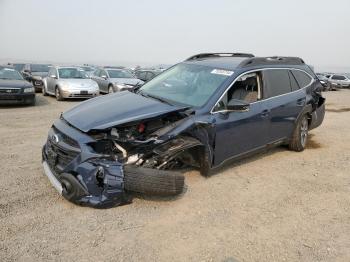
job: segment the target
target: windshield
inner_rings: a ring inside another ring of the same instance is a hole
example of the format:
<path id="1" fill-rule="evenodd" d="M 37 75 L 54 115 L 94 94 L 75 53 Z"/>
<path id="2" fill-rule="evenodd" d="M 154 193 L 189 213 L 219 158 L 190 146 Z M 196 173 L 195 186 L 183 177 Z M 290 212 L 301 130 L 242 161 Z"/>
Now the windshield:
<path id="1" fill-rule="evenodd" d="M 26 64 L 13 64 L 14 69 L 18 71 L 22 71 L 25 65 Z"/>
<path id="2" fill-rule="evenodd" d="M 58 68 L 59 78 L 68 79 L 86 79 L 87 77 L 85 72 L 76 68 L 60 68 L 59 70 Z"/>
<path id="3" fill-rule="evenodd" d="M 34 72 L 48 72 L 49 70 L 49 65 L 45 64 L 32 64 L 31 67 L 31 71 Z"/>
<path id="4" fill-rule="evenodd" d="M 110 78 L 135 78 L 135 76 L 131 73 L 129 71 L 123 70 L 107 70 Z"/>
<path id="5" fill-rule="evenodd" d="M 12 69 L 3 68 L 1 69 L 0 70 L 0 79 L 18 80 L 23 80 L 23 79 L 22 75 L 18 72 Z"/>
<path id="6" fill-rule="evenodd" d="M 209 99 L 213 95 L 216 90 L 233 72 L 200 65 L 183 64 L 179 64 L 166 71 L 144 85 L 141 87 L 139 93 L 158 97 L 168 101 L 187 105 L 197 107 L 203 106 Z"/>

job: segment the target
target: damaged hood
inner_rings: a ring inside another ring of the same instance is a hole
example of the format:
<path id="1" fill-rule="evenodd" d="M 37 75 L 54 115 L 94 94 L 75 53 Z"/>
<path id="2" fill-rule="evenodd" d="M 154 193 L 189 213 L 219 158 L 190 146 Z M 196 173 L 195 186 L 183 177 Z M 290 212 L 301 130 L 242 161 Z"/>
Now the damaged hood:
<path id="1" fill-rule="evenodd" d="M 122 124 L 143 119 L 159 116 L 167 113 L 174 112 L 186 109 L 186 107 L 175 106 L 171 105 L 127 91 L 123 91 L 108 95 L 102 96 L 86 101 L 67 111 L 62 116 L 67 122 L 76 128 L 84 132 L 87 132 L 91 130 L 101 130 L 110 128 Z"/>

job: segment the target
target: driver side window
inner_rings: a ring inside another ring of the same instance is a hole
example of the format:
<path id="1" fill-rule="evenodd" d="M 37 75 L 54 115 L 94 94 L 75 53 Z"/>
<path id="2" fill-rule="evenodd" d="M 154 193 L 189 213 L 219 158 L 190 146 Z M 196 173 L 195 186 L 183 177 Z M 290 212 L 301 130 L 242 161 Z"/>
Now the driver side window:
<path id="1" fill-rule="evenodd" d="M 235 82 L 227 91 L 223 97 L 216 105 L 213 110 L 214 112 L 226 110 L 228 103 L 233 99 L 242 101 L 248 103 L 252 103 L 260 100 L 262 95 L 261 90 L 262 83 L 261 79 L 261 72 L 256 72 L 252 73 L 248 73 L 238 78 Z"/>

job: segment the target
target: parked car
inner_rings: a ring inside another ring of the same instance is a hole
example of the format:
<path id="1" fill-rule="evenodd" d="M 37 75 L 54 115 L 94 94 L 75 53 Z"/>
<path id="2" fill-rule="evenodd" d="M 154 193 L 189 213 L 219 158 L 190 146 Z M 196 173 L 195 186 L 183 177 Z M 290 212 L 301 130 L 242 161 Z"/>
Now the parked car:
<path id="1" fill-rule="evenodd" d="M 132 89 L 144 83 L 142 80 L 136 78 L 136 76 L 126 69 L 106 68 L 100 68 L 95 71 L 92 77 L 93 80 L 97 82 L 99 89 L 101 93 L 112 93 L 125 90 Z"/>
<path id="2" fill-rule="evenodd" d="M 163 70 L 147 69 L 139 69 L 134 72 L 134 73 L 136 77 L 144 82 L 147 82 L 154 78 L 155 76 L 159 75 L 162 71 Z"/>
<path id="3" fill-rule="evenodd" d="M 51 95 L 55 96 L 58 101 L 70 98 L 89 98 L 98 96 L 99 92 L 98 85 L 94 81 L 87 77 L 86 73 L 78 67 L 69 67 L 55 66 L 50 68 L 48 75 L 44 80 L 44 86 L 42 90 L 44 96 Z"/>
<path id="4" fill-rule="evenodd" d="M 325 74 L 321 73 L 316 73 L 316 75 L 320 81 L 320 82 L 323 86 L 324 87 L 323 90 L 326 91 L 329 89 L 328 80 L 328 79 Z"/>
<path id="5" fill-rule="evenodd" d="M 80 66 L 80 68 L 84 70 L 86 72 L 87 76 L 91 78 L 92 77 L 94 72 L 96 69 L 96 68 L 91 66 L 87 66 L 83 65 L 85 66 Z"/>
<path id="6" fill-rule="evenodd" d="M 22 73 L 23 69 L 25 65 L 24 63 L 14 63 L 9 66 L 11 66 L 17 71 Z"/>
<path id="7" fill-rule="evenodd" d="M 28 83 L 19 72 L 12 68 L 1 66 L 0 69 L 0 105 L 9 104 L 13 104 L 34 105 L 35 103 L 35 92 L 34 88 L 31 83 Z"/>
<path id="8" fill-rule="evenodd" d="M 32 83 L 35 88 L 35 91 L 41 91 L 43 86 L 43 78 L 47 76 L 50 68 L 52 66 L 49 64 L 27 64 L 23 67 L 22 72 L 22 74 L 26 80 Z"/>
<path id="9" fill-rule="evenodd" d="M 129 203 L 130 192 L 166 195 L 175 195 L 181 193 L 184 186 L 184 176 L 178 169 L 187 166 L 197 167 L 204 176 L 208 176 L 215 168 L 232 159 L 237 159 L 265 149 L 283 144 L 288 145 L 290 150 L 299 152 L 305 150 L 309 130 L 317 127 L 322 123 L 325 112 L 325 101 L 320 92 L 322 86 L 314 73 L 300 58 L 282 57 L 255 57 L 249 54 L 214 54 L 196 55 L 172 67 L 137 90 L 121 92 L 87 101 L 63 113 L 50 129 L 47 141 L 42 150 L 43 162 L 45 173 L 56 188 L 65 198 L 75 203 L 97 207 L 106 207 Z"/>
<path id="10" fill-rule="evenodd" d="M 330 76 L 328 80 L 330 88 L 330 89 L 345 88 L 350 88 L 350 78 L 344 74 L 334 74 Z"/>

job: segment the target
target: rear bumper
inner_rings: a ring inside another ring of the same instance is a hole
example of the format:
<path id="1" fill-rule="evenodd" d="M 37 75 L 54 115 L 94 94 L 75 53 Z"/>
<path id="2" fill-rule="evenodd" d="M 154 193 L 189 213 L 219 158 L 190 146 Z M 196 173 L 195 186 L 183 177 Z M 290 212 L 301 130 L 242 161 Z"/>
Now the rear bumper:
<path id="1" fill-rule="evenodd" d="M 311 124 L 309 128 L 310 130 L 316 128 L 321 125 L 324 119 L 325 113 L 325 98 L 321 97 L 319 98 L 319 102 L 315 111 L 313 112 L 312 113 L 311 120 Z"/>
<path id="2" fill-rule="evenodd" d="M 35 99 L 35 94 L 33 93 L 25 94 L 21 93 L 23 94 L 8 94 L 10 95 L 4 94 L 0 94 L 0 103 L 1 105 L 20 104 L 29 104 L 33 103 Z"/>

